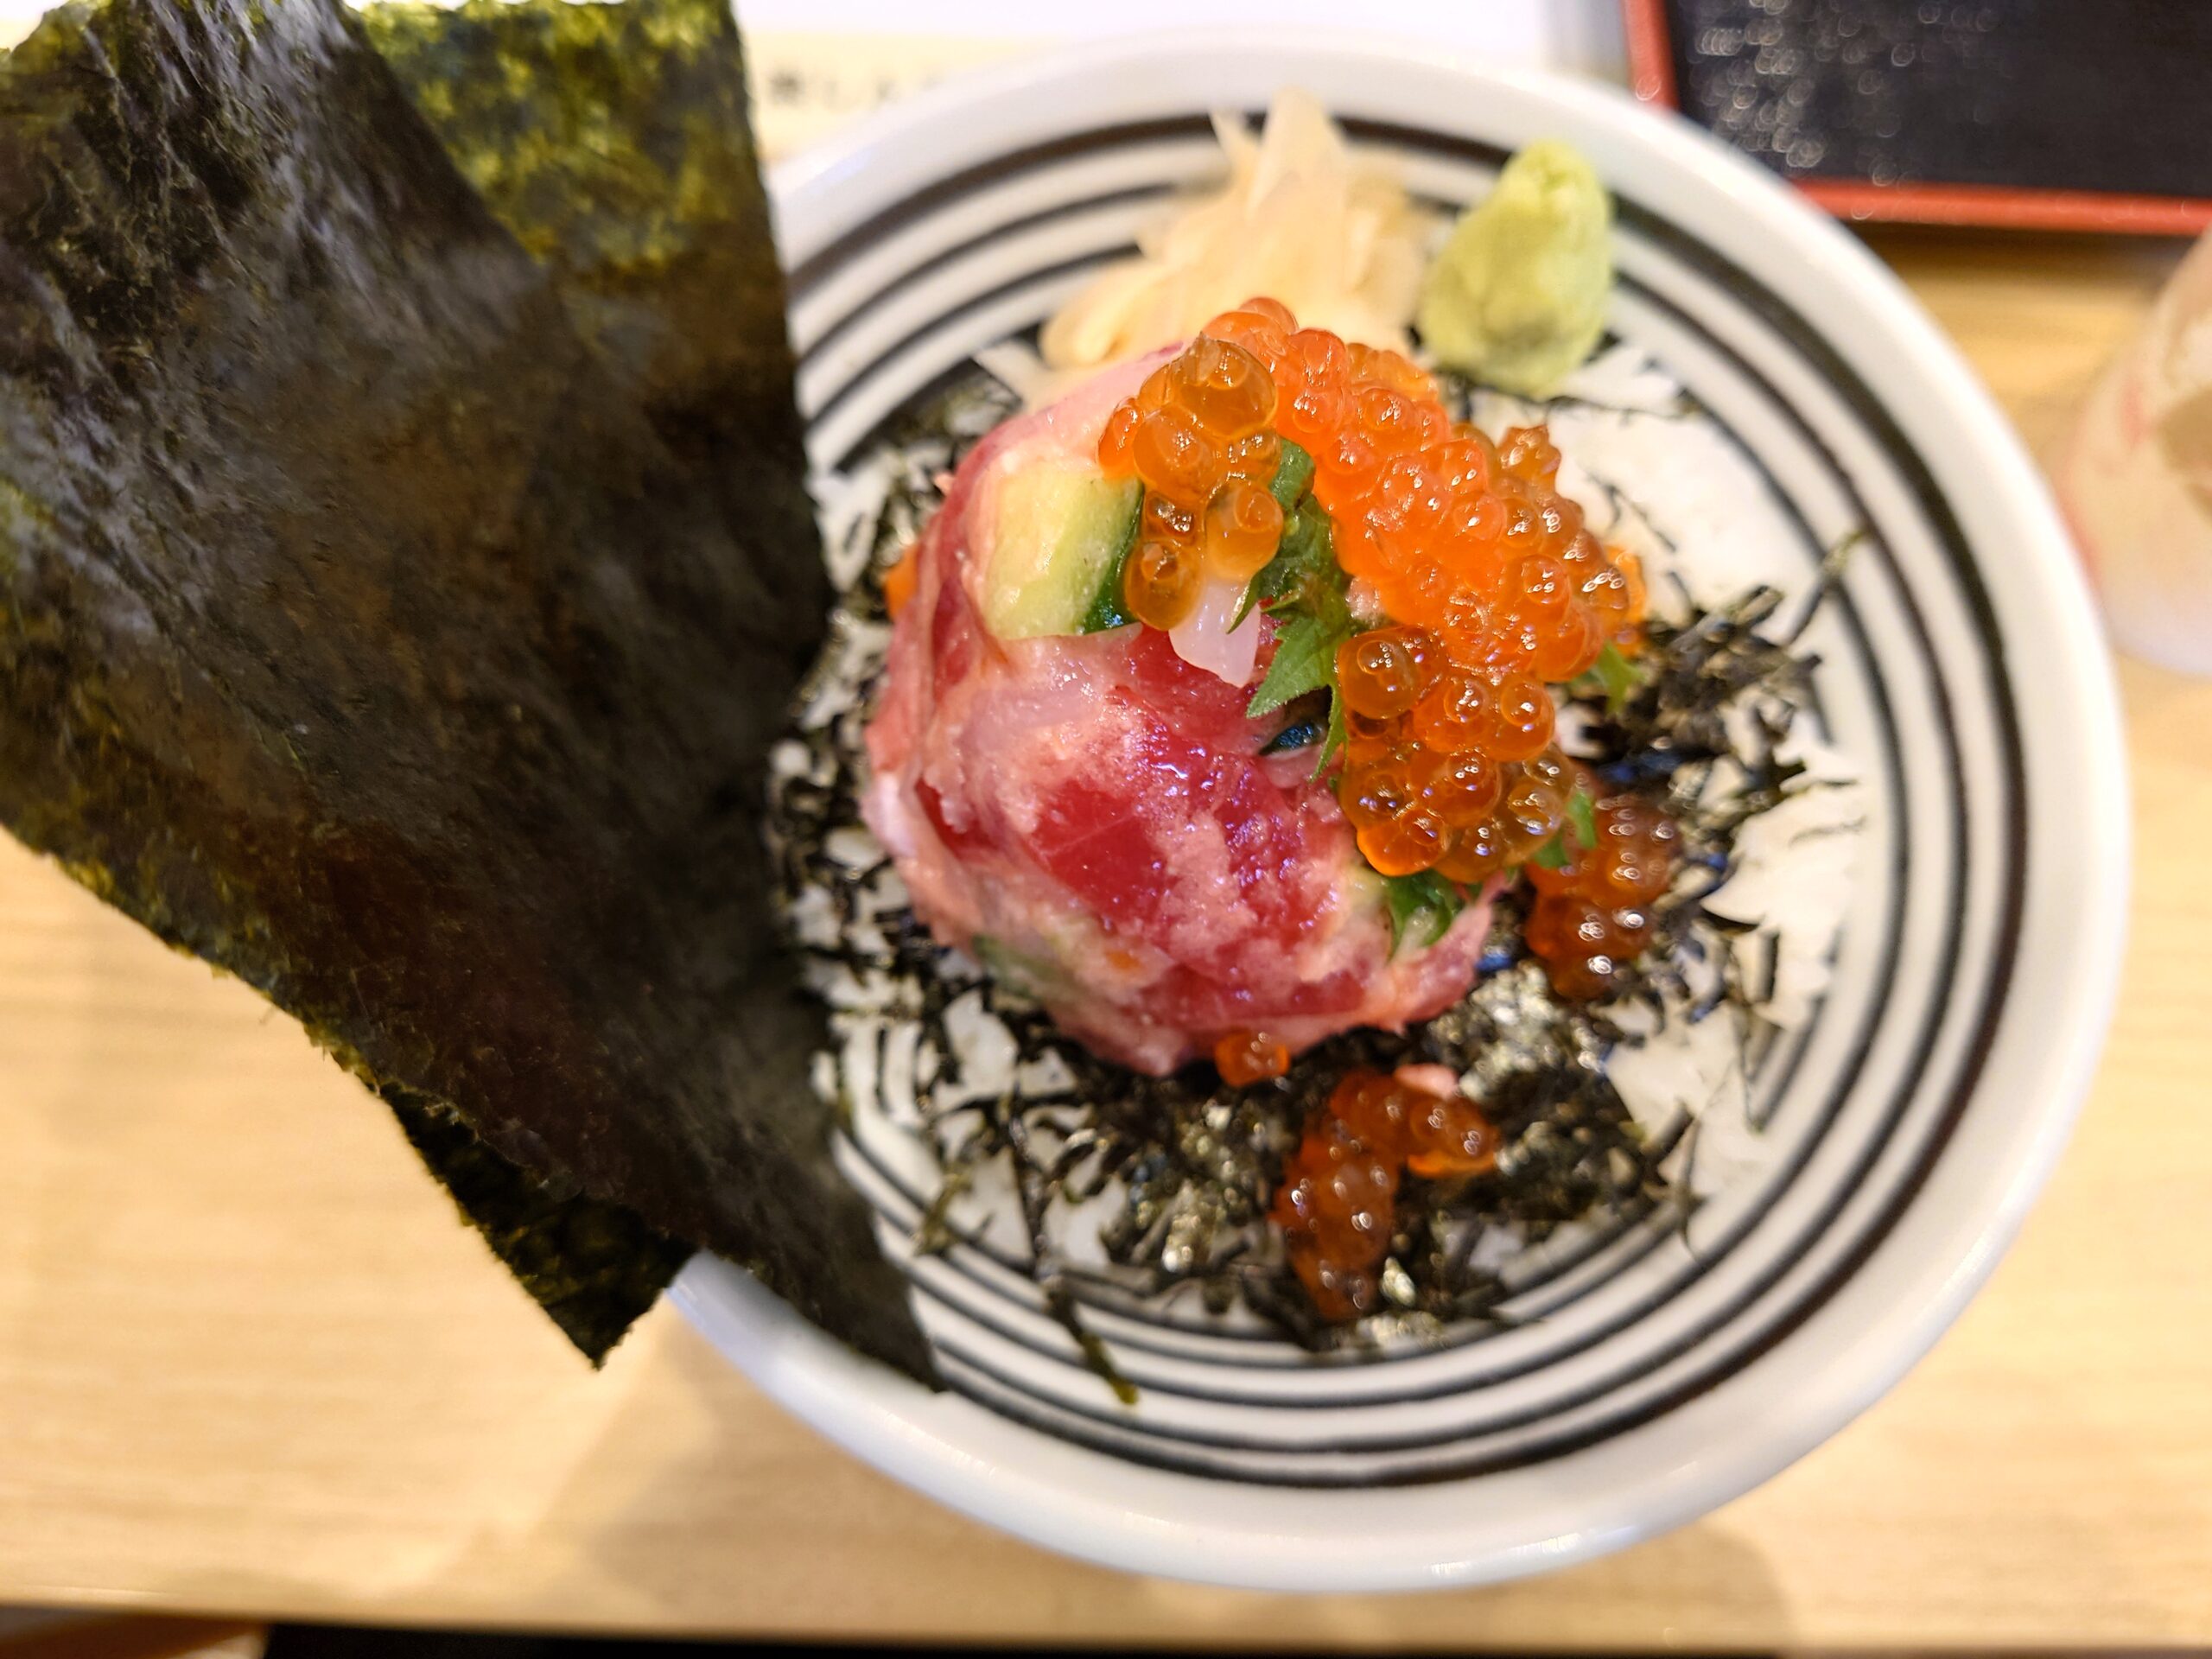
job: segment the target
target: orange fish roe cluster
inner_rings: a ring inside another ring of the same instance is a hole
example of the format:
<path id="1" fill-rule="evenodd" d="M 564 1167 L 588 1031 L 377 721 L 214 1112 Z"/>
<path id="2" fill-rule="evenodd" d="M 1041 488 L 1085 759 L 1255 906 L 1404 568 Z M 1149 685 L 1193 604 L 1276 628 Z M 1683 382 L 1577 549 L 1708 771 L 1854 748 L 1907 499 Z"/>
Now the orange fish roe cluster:
<path id="1" fill-rule="evenodd" d="M 1400 353 L 1347 345 L 1323 330 L 1298 329 L 1286 308 L 1256 300 L 1207 324 L 1203 338 L 1233 342 L 1265 365 L 1275 385 L 1277 429 L 1313 454 L 1315 497 L 1333 523 L 1338 559 L 1348 575 L 1370 582 L 1390 618 L 1429 631 L 1440 649 L 1435 667 L 1490 678 L 1516 670 L 1549 682 L 1569 679 L 1590 668 L 1606 643 L 1631 641 L 1643 601 L 1637 571 L 1585 529 L 1582 510 L 1554 488 L 1560 456 L 1542 426 L 1510 429 L 1497 445 L 1471 424 L 1453 424 L 1429 377 Z"/>
<path id="2" fill-rule="evenodd" d="M 1670 886 L 1679 850 L 1680 830 L 1650 803 L 1633 794 L 1618 793 L 1595 799 L 1592 817 L 1597 836 L 1594 848 L 1573 847 L 1568 862 L 1558 869 L 1530 865 L 1528 873 L 1537 895 L 1524 931 L 1525 943 L 1547 967 L 1554 988 L 1562 996 L 1586 1000 L 1609 992 L 1644 947 L 1653 927 L 1651 906 Z"/>
<path id="3" fill-rule="evenodd" d="M 1348 474 L 1344 462 L 1376 447 L 1369 441 L 1339 443 L 1317 471 L 1316 495 L 1338 520 L 1338 559 L 1350 574 L 1370 580 L 1398 626 L 1357 635 L 1340 647 L 1336 667 L 1351 738 L 1340 792 L 1369 861 L 1387 876 L 1433 869 L 1458 881 L 1474 882 L 1522 858 L 1556 833 L 1563 803 L 1548 684 L 1588 671 L 1606 645 L 1632 642 L 1643 598 L 1634 561 L 1610 556 L 1582 526 L 1580 509 L 1550 489 L 1559 457 L 1541 428 L 1511 429 L 1497 449 L 1471 427 L 1386 458 L 1363 474 Z M 1432 430 L 1431 407 L 1395 393 Z"/>
<path id="4" fill-rule="evenodd" d="M 1286 1233 L 1290 1262 L 1318 1311 L 1330 1320 L 1351 1319 L 1376 1311 L 1382 1303 L 1376 1272 L 1389 1251 L 1402 1170 L 1433 1180 L 1485 1173 L 1496 1164 L 1499 1138 L 1476 1103 L 1459 1095 L 1440 1095 L 1371 1071 L 1356 1071 L 1339 1082 L 1325 1111 L 1316 1116 L 1287 1166 L 1270 1212 Z"/>
<path id="5" fill-rule="evenodd" d="M 1557 836 L 1565 820 L 1571 784 L 1566 762 L 1551 743 L 1554 707 L 1542 683 L 1514 675 L 1495 688 L 1465 681 L 1448 689 L 1448 701 L 1426 696 L 1412 709 L 1387 719 L 1368 713 L 1363 682 L 1373 659 L 1392 651 L 1418 651 L 1425 643 L 1396 631 L 1359 636 L 1341 653 L 1349 737 L 1339 798 L 1369 864 L 1386 877 L 1433 870 L 1457 882 L 1474 886 L 1525 860 Z"/>
<path id="6" fill-rule="evenodd" d="M 1267 366 L 1251 353 L 1227 340 L 1203 334 L 1186 350 L 1154 372 L 1109 417 L 1098 444 L 1098 460 L 1109 476 L 1137 475 L 1145 487 L 1138 543 L 1123 571 L 1123 601 L 1131 617 L 1157 629 L 1173 629 L 1190 614 L 1209 575 L 1248 582 L 1274 554 L 1283 527 L 1283 511 L 1268 489 L 1281 456 L 1281 440 L 1269 426 L 1277 410 L 1277 387 Z"/>
<path id="7" fill-rule="evenodd" d="M 895 620 L 913 596 L 918 584 L 920 543 L 918 539 L 910 544 L 884 578 L 883 594 L 887 612 Z"/>
<path id="8" fill-rule="evenodd" d="M 1351 740 L 1338 790 L 1368 861 L 1386 876 L 1433 870 L 1472 882 L 1519 861 L 1557 832 L 1563 806 L 1548 685 L 1586 672 L 1608 644 L 1633 648 L 1644 595 L 1635 560 L 1605 548 L 1584 526 L 1582 510 L 1554 488 L 1560 457 L 1541 426 L 1510 429 L 1497 444 L 1471 425 L 1453 423 L 1428 377 L 1402 354 L 1349 345 L 1325 331 L 1299 327 L 1287 307 L 1260 298 L 1218 318 L 1110 417 L 1098 450 L 1109 474 L 1136 473 L 1147 486 L 1142 531 L 1124 576 L 1129 614 L 1165 628 L 1187 616 L 1207 573 L 1249 577 L 1272 553 L 1283 518 L 1266 487 L 1287 437 L 1314 457 L 1314 498 L 1331 519 L 1338 564 L 1368 586 L 1392 624 L 1344 642 L 1335 664 Z"/>
<path id="9" fill-rule="evenodd" d="M 1224 1083 L 1239 1088 L 1281 1077 L 1287 1073 L 1291 1056 L 1288 1046 L 1258 1031 L 1244 1030 L 1229 1033 L 1217 1041 L 1214 1050 L 1215 1065 Z"/>

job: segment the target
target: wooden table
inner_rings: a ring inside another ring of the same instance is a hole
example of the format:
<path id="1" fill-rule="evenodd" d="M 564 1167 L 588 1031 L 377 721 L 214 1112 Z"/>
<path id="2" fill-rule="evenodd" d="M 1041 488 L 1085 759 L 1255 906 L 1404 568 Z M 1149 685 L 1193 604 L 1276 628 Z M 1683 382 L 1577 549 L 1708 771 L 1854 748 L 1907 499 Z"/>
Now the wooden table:
<path id="1" fill-rule="evenodd" d="M 2123 1011 L 2076 1143 L 2014 1254 L 1937 1353 L 1858 1425 L 1762 1491 L 1676 1535 L 1582 1570 L 1486 1592 L 1313 1603 L 1138 1581 L 1042 1555 L 938 1509 L 837 1453 L 766 1403 L 663 1307 L 594 1376 L 461 1228 L 382 1110 L 249 992 L 174 954 L 0 836 L 0 1600 L 341 1618 L 883 1637 L 1071 1639 L 1133 1643 L 1459 1647 L 2146 1643 L 2212 1641 L 2212 687 L 2133 666 L 2125 671 L 2138 817 L 2137 896 Z M 2169 246 L 1890 232 L 1877 243 L 1959 339 L 2037 448 L 2046 446 L 2177 257 Z"/>

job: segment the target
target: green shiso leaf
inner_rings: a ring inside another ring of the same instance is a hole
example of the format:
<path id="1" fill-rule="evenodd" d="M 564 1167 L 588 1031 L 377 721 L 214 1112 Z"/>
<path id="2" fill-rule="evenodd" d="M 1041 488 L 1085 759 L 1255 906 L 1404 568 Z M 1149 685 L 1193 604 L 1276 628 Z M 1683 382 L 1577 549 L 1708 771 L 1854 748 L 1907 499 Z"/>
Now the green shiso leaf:
<path id="1" fill-rule="evenodd" d="M 1255 577 L 1243 604 L 1247 611 L 1255 601 L 1264 605 L 1277 620 L 1277 649 L 1268 672 L 1247 708 L 1248 715 L 1257 718 L 1318 690 L 1330 690 L 1333 713 L 1336 651 L 1358 629 L 1344 597 L 1347 581 L 1334 559 L 1328 518 L 1315 504 L 1302 504 L 1289 520 L 1277 555 Z"/>
<path id="2" fill-rule="evenodd" d="M 1276 652 L 1265 676 L 1247 708 L 1247 717 L 1258 718 L 1319 690 L 1332 690 L 1335 681 L 1335 652 L 1343 637 L 1331 623 L 1315 616 L 1301 614 L 1291 618 L 1278 632 Z"/>
<path id="3" fill-rule="evenodd" d="M 1284 513 L 1287 516 L 1303 498 L 1313 482 L 1316 463 L 1309 452 L 1292 440 L 1282 439 L 1277 468 L 1269 488 Z"/>
<path id="4" fill-rule="evenodd" d="M 1431 870 L 1410 875 L 1384 877 L 1385 896 L 1391 925 L 1394 956 L 1402 948 L 1426 949 L 1441 938 L 1466 906 L 1465 895 L 1456 885 Z"/>
<path id="5" fill-rule="evenodd" d="M 1275 556 L 1253 577 L 1233 620 L 1239 623 L 1256 604 L 1273 613 L 1298 607 L 1318 613 L 1328 610 L 1331 597 L 1341 606 L 1345 578 L 1335 561 L 1330 520 L 1317 503 L 1306 499 L 1288 514 Z"/>
<path id="6" fill-rule="evenodd" d="M 1312 777 L 1318 779 L 1323 777 L 1349 740 L 1343 697 L 1335 684 L 1334 658 L 1331 658 L 1331 691 L 1328 716 L 1323 739 Z"/>
<path id="7" fill-rule="evenodd" d="M 1346 603 L 1347 577 L 1335 561 L 1329 519 L 1314 501 L 1305 500 L 1291 514 L 1276 556 L 1255 576 L 1242 610 L 1262 603 L 1277 622 L 1277 652 L 1247 710 L 1255 718 L 1318 690 L 1327 690 L 1329 706 L 1313 775 L 1323 776 L 1344 745 L 1346 736 L 1341 698 L 1336 691 L 1336 658 L 1339 646 L 1360 630 Z"/>
<path id="8" fill-rule="evenodd" d="M 836 1173 L 809 1072 L 823 1022 L 772 941 L 769 864 L 758 823 L 767 752 L 823 629 L 823 578 L 798 473 L 762 461 L 749 517 L 662 428 L 662 381 L 578 329 L 570 295 L 484 206 L 352 19 L 331 0 L 114 0 L 52 15 L 0 72 L 0 820 L 155 932 L 256 985 L 397 1107 L 479 1225 L 587 1351 L 601 1354 L 673 1265 L 680 1239 L 738 1260 L 829 1331 L 918 1376 L 931 1370 L 900 1275 L 879 1255 L 867 1207 Z M 702 451 L 797 454 L 796 415 L 765 386 Z M 782 362 L 782 313 L 760 294 L 721 295 L 723 329 L 745 334 L 753 362 Z M 509 1182 L 448 1128 L 460 1126 L 518 1173 Z"/>
<path id="9" fill-rule="evenodd" d="M 1281 456 L 1269 489 L 1286 516 L 1275 556 L 1254 575 L 1232 618 L 1231 628 L 1241 625 L 1256 604 L 1276 608 L 1333 567 L 1327 519 L 1317 504 L 1304 501 L 1316 470 L 1312 455 L 1295 442 L 1282 440 Z"/>

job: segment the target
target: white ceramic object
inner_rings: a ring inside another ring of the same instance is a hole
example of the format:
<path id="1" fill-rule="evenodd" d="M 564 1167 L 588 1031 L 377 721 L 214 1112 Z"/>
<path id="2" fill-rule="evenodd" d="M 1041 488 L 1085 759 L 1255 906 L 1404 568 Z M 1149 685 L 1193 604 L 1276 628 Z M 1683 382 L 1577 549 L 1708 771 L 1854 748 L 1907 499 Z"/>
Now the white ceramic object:
<path id="1" fill-rule="evenodd" d="M 1734 435 L 1811 557 L 1859 525 L 1873 532 L 1821 623 L 1826 718 L 1871 781 L 1875 817 L 1827 998 L 1802 1046 L 1761 1073 L 1777 1159 L 1713 1203 L 1712 1249 L 1632 1238 L 1548 1276 L 1529 1325 L 1447 1349 L 1334 1365 L 1192 1319 L 1101 1311 L 1096 1323 L 1147 1394 L 1125 1413 L 1071 1358 L 1014 1272 L 981 1252 L 914 1265 L 918 1304 L 954 1389 L 937 1395 L 851 1356 L 725 1263 L 696 1260 L 673 1293 L 690 1319 L 776 1400 L 855 1454 L 950 1505 L 1045 1546 L 1135 1571 L 1283 1591 L 1402 1589 L 1494 1580 L 1585 1559 L 1693 1518 L 1765 1479 L 1864 1410 L 1939 1338 L 2009 1242 L 2063 1146 L 2100 1046 L 2117 976 L 2128 842 L 2117 702 L 2088 595 L 2041 481 L 1973 376 L 1891 275 L 1851 238 L 1740 156 L 1606 90 L 1330 39 L 1208 34 L 1101 44 L 947 83 L 786 166 L 774 180 L 815 455 L 834 464 L 901 404 L 978 348 L 1033 325 L 1173 189 L 1208 171 L 1207 111 L 1261 108 L 1280 86 L 1304 86 L 1442 203 L 1478 195 L 1501 154 L 1540 136 L 1563 136 L 1589 156 L 1622 202 L 1616 332 L 1656 353 Z M 921 1178 L 880 1126 L 863 1125 L 846 1160 L 894 1237 Z"/>

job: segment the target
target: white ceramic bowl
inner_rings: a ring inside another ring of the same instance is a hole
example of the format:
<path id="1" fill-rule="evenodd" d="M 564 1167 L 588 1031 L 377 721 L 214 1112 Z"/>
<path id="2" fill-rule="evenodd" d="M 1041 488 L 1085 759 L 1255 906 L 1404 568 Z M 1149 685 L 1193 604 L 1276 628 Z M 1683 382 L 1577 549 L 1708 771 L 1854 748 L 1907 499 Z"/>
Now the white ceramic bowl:
<path id="1" fill-rule="evenodd" d="M 1700 1515 L 1777 1471 L 1862 1411 L 1937 1339 L 2012 1237 L 2063 1145 L 2106 1027 L 2123 925 L 2127 837 L 2119 717 L 2088 597 L 2040 480 L 1970 372 L 1885 269 L 1771 177 L 1694 131 L 1602 89 L 1338 40 L 1221 35 L 1096 45 L 951 82 L 795 161 L 774 179 L 814 450 L 831 462 L 976 348 L 1032 326 L 1173 188 L 1208 172 L 1207 111 L 1260 109 L 1279 86 L 1305 86 L 1441 203 L 1478 195 L 1503 151 L 1555 134 L 1589 155 L 1621 202 L 1617 334 L 1652 351 L 1734 435 L 1811 556 L 1860 524 L 1873 532 L 1822 621 L 1824 715 L 1870 779 L 1872 819 L 1829 991 L 1807 1039 L 1760 1075 L 1777 1155 L 1700 1216 L 1700 1237 L 1630 1238 L 1542 1280 L 1526 1326 L 1365 1364 L 1330 1364 L 1179 1318 L 1102 1310 L 1096 1322 L 1147 1390 L 1136 1412 L 1116 1407 L 1075 1362 L 1017 1271 L 976 1250 L 914 1266 L 918 1304 L 954 1389 L 938 1395 L 849 1355 L 724 1263 L 695 1261 L 674 1292 L 692 1322 L 775 1399 L 859 1456 L 950 1505 L 1045 1546 L 1137 1571 L 1279 1590 L 1351 1590 L 1484 1582 L 1588 1558 Z M 916 1177 L 878 1128 L 845 1151 L 892 1238 L 912 1217 Z"/>

